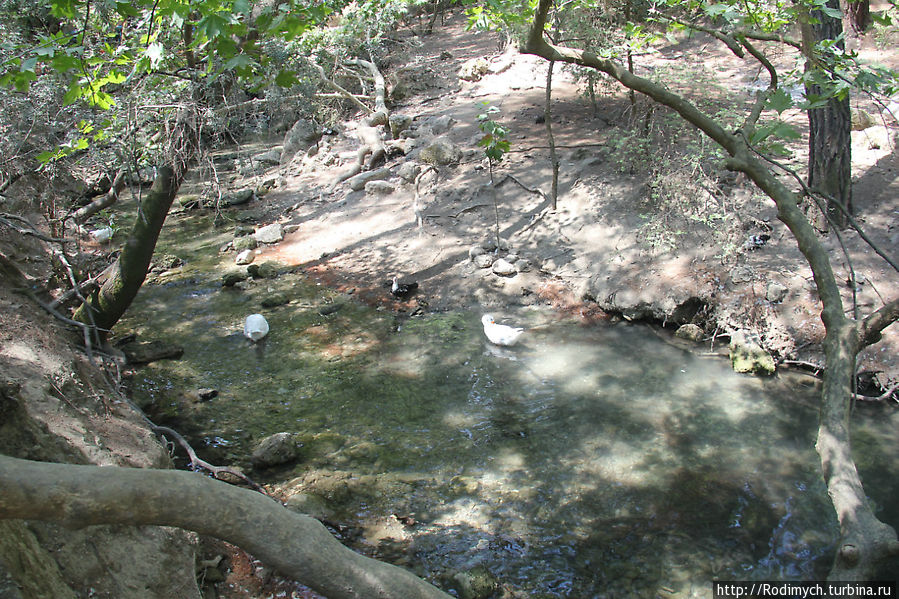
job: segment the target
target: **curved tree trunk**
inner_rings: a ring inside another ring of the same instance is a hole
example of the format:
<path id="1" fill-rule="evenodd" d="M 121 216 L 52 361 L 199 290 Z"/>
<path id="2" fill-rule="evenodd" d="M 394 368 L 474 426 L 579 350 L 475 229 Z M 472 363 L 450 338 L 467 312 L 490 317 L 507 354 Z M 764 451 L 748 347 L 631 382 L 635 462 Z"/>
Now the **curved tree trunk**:
<path id="1" fill-rule="evenodd" d="M 171 166 L 165 166 L 159 169 L 155 180 L 147 196 L 142 203 L 134 225 L 120 255 L 103 285 L 75 312 L 74 319 L 96 327 L 102 340 L 122 316 L 133 300 L 145 279 L 161 228 L 182 181 L 182 169 Z"/>
<path id="2" fill-rule="evenodd" d="M 0 519 L 17 519 L 55 521 L 71 527 L 108 524 L 175 526 L 225 540 L 242 548 L 269 565 L 331 599 L 448 599 L 448 595 L 403 569 L 365 557 L 343 546 L 316 519 L 292 512 L 264 495 L 185 471 L 68 465 L 23 460 L 0 455 Z"/>
<path id="3" fill-rule="evenodd" d="M 611 76 L 625 86 L 669 107 L 716 142 L 729 153 L 728 168 L 745 173 L 776 205 L 779 219 L 789 228 L 810 266 L 823 307 L 822 318 L 826 332 L 824 344 L 826 364 L 817 447 L 828 490 L 840 523 L 841 533 L 837 555 L 830 574 L 831 580 L 872 580 L 883 559 L 899 554 L 896 531 L 876 518 L 867 499 L 851 454 L 849 427 L 849 410 L 856 355 L 865 345 L 874 341 L 882 329 L 899 319 L 899 299 L 894 299 L 859 323 L 845 317 L 839 287 L 828 256 L 815 231 L 798 206 L 798 196 L 783 184 L 756 156 L 746 142 L 750 136 L 744 131 L 731 132 L 686 99 L 649 80 L 635 76 L 618 63 L 578 49 L 557 46 L 546 41 L 544 34 L 547 15 L 553 0 L 540 0 L 523 52 L 536 55 L 550 61 L 562 61 L 596 69 Z"/>

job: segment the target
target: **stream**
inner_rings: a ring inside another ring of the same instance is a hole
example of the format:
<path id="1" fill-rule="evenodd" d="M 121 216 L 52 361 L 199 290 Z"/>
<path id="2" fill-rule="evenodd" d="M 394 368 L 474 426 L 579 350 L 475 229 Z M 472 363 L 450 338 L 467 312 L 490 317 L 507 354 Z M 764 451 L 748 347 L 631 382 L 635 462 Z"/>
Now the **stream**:
<path id="1" fill-rule="evenodd" d="M 814 449 L 819 388 L 811 377 L 783 374 L 769 380 L 735 374 L 724 360 L 700 356 L 663 341 L 648 326 L 626 323 L 585 326 L 539 307 L 492 311 L 498 321 L 533 327 L 514 348 L 496 348 L 484 339 L 479 311 L 428 312 L 412 317 L 374 308 L 312 282 L 283 266 L 279 276 L 222 288 L 222 273 L 235 269 L 233 255 L 217 253 L 234 227 L 213 228 L 209 215 L 171 216 L 158 250 L 184 257 L 184 266 L 152 276 L 116 331 L 181 344 L 185 356 L 140 367 L 131 382 L 135 399 L 158 421 L 182 430 L 204 458 L 216 464 L 243 466 L 253 478 L 275 486 L 291 506 L 352 528 L 346 541 L 359 551 L 403 566 L 445 588 L 459 572 L 488 571 L 503 585 L 532 597 L 711 597 L 711 580 L 817 580 L 828 572 L 838 529 Z M 899 526 L 896 442 L 899 414 L 885 406 L 861 406 L 854 417 L 853 443 L 859 469 L 880 519 Z M 253 471 L 248 457 L 261 439 L 278 432 L 296 433 L 303 446 L 297 463 Z M 241 335 L 244 317 L 263 312 L 272 329 L 267 338 L 255 346 Z M 289 303 L 262 309 L 261 301 L 279 293 Z M 213 399 L 199 401 L 193 392 L 204 387 L 219 392 Z"/>

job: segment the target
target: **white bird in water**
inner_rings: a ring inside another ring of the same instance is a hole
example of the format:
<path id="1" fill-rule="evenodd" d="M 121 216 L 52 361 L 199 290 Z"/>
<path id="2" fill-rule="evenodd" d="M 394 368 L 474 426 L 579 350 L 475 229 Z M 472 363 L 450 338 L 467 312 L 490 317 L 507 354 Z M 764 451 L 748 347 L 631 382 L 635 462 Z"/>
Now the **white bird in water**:
<path id="1" fill-rule="evenodd" d="M 511 346 L 515 344 L 525 329 L 505 325 L 497 324 L 493 316 L 489 314 L 484 314 L 481 319 L 484 329 L 485 334 L 491 343 L 502 346 Z"/>
<path id="2" fill-rule="evenodd" d="M 267 335 L 269 331 L 269 326 L 265 318 L 260 314 L 251 314 L 246 319 L 244 329 L 244 335 L 252 341 L 255 342 L 259 341 Z"/>

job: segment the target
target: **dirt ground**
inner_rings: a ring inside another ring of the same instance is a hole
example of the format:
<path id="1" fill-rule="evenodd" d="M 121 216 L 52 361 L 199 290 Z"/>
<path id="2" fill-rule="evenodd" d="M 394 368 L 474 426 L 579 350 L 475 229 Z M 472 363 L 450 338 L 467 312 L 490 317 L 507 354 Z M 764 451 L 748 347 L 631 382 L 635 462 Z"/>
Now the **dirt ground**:
<path id="1" fill-rule="evenodd" d="M 696 160 L 689 172 L 691 152 L 708 151 L 709 144 L 670 113 L 641 101 L 633 109 L 621 89 L 609 87 L 597 97 L 596 113 L 568 69 L 554 69 L 552 126 L 560 158 L 558 209 L 552 210 L 548 199 L 551 171 L 545 125 L 541 124 L 548 62 L 503 48 L 494 34 L 465 30 L 464 14 L 453 14 L 433 35 L 419 37 L 403 31 L 405 43 L 382 65 L 391 88 L 407 94 L 391 103 L 392 114 L 405 114 L 421 125 L 449 115 L 453 123 L 447 134 L 462 150 L 462 160 L 423 180 L 419 190 L 421 227 L 415 217 L 415 186 L 394 176 L 396 191 L 387 195 L 350 190 L 344 182 L 331 191 L 331 183 L 355 158 L 354 120 L 343 123 L 337 135 L 326 136 L 316 159 L 296 160 L 278 172 L 278 187 L 252 205 L 264 209 L 267 220 L 299 225 L 284 241 L 260 251 L 257 259 L 273 259 L 302 267 L 319 278 L 374 303 L 405 310 L 481 306 L 513 319 L 522 306 L 544 302 L 591 319 L 607 310 L 632 318 L 679 324 L 677 314 L 685 306 L 702 307 L 693 318 L 704 327 L 707 343 L 717 350 L 716 336 L 747 328 L 782 362 L 807 367 L 824 362 L 817 343 L 824 336 L 812 275 L 789 232 L 777 219 L 773 203 L 741 179 Z M 875 117 L 875 127 L 853 133 L 854 201 L 862 224 L 880 247 L 895 256 L 899 240 L 899 158 L 895 149 L 896 120 L 869 101 L 853 100 L 853 109 L 865 109 Z M 637 73 L 649 77 L 674 75 L 690 85 L 683 90 L 707 110 L 746 106 L 758 72 L 711 39 L 690 39 L 637 59 Z M 853 233 L 843 236 L 858 281 L 855 302 L 863 315 L 899 294 L 899 276 Z M 494 235 L 494 196 L 497 200 L 500 234 L 515 255 L 528 261 L 529 269 L 512 277 L 498 276 L 471 263 L 469 249 Z M 492 118 L 507 128 L 512 150 L 495 169 L 493 189 L 476 124 L 485 102 L 500 110 Z M 894 327 L 861 357 L 860 370 L 875 373 L 880 385 L 899 380 L 899 334 Z M 414 299 L 400 303 L 385 293 L 383 282 L 395 276 L 421 284 Z M 462 81 L 458 75 L 461 65 L 474 58 L 487 58 L 490 70 L 478 81 Z M 645 155 L 630 136 L 632 123 L 651 125 L 655 152 Z M 849 281 L 849 267 L 835 235 L 826 239 L 839 280 Z M 871 61 L 897 61 L 868 38 L 854 42 Z M 802 174 L 808 151 L 801 140 L 784 164 Z M 659 207 L 657 194 L 666 192 L 685 201 L 695 213 L 678 215 L 672 201 Z M 754 251 L 744 247 L 751 235 L 770 234 L 770 241 Z M 797 110 L 783 115 L 801 130 L 807 123 Z M 771 282 L 788 290 L 784 298 L 771 301 Z M 387 161 L 394 174 L 405 158 L 399 155 Z M 844 286 L 847 310 L 853 307 L 852 290 Z M 666 171 L 662 163 L 688 165 Z M 701 200 L 708 181 L 716 186 Z M 782 55 L 776 58 L 786 65 L 793 57 Z"/>

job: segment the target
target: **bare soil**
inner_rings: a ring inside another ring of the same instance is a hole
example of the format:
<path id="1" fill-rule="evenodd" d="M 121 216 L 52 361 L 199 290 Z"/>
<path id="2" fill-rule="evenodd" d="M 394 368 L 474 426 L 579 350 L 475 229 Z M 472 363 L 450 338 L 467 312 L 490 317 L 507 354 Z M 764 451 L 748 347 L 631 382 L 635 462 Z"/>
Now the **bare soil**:
<path id="1" fill-rule="evenodd" d="M 454 119 L 448 136 L 463 149 L 463 159 L 420 184 L 421 226 L 415 221 L 415 186 L 394 177 L 396 192 L 386 195 L 350 191 L 344 182 L 331 193 L 330 184 L 355 158 L 354 120 L 343 123 L 339 135 L 326 137 L 318 158 L 297 161 L 280 171 L 279 186 L 260 201 L 269 220 L 300 225 L 283 242 L 260 251 L 260 258 L 301 266 L 324 282 L 357 294 L 365 300 L 398 309 L 478 307 L 512 315 L 524 305 L 544 302 L 591 319 L 606 311 L 673 324 L 678 308 L 696 299 L 703 308 L 693 319 L 704 327 L 708 343 L 736 329 L 749 329 L 784 364 L 822 365 L 820 309 L 811 273 L 788 230 L 778 221 L 772 201 L 707 158 L 710 144 L 672 114 L 641 100 L 633 107 L 621 89 L 610 85 L 597 97 L 596 112 L 567 68 L 554 70 L 552 124 L 561 163 L 557 209 L 550 206 L 551 167 L 545 126 L 537 121 L 543 112 L 547 62 L 503 48 L 494 34 L 465 30 L 464 15 L 455 14 L 432 35 L 419 37 L 407 32 L 383 66 L 390 85 L 409 94 L 392 102 L 392 113 L 412 116 L 418 124 L 443 115 Z M 878 246 L 895 255 L 899 242 L 899 156 L 895 150 L 896 121 L 871 102 L 859 99 L 852 106 L 875 115 L 876 127 L 853 133 L 854 202 L 861 222 Z M 637 59 L 637 74 L 677 81 L 707 111 L 738 111 L 749 104 L 757 69 L 737 58 L 712 39 L 693 38 Z M 844 233 L 845 255 L 835 234 L 826 238 L 839 280 L 848 282 L 850 260 L 859 284 L 854 299 L 848 284 L 843 288 L 847 308 L 866 314 L 899 293 L 899 277 L 854 233 Z M 497 202 L 500 236 L 532 267 L 513 277 L 498 276 L 471 263 L 468 249 L 494 236 L 494 196 Z M 476 124 L 485 102 L 501 111 L 492 117 L 507 129 L 511 150 L 495 170 L 493 187 Z M 895 326 L 861 356 L 860 370 L 876 373 L 881 386 L 899 379 L 899 335 Z M 394 276 L 419 282 L 421 291 L 410 301 L 398 302 L 385 293 L 383 283 Z M 487 58 L 491 69 L 477 82 L 462 81 L 458 75 L 461 65 L 474 58 Z M 854 42 L 871 61 L 896 61 L 895 56 L 878 49 L 872 38 Z M 784 163 L 802 177 L 808 149 L 799 143 Z M 744 247 L 751 235 L 770 234 L 769 242 L 754 251 Z M 770 301 L 769 284 L 775 282 L 789 290 L 782 300 Z M 643 152 L 637 132 L 648 125 L 652 151 Z M 802 112 L 784 114 L 799 130 L 806 126 Z M 399 156 L 386 163 L 394 172 L 406 158 Z M 794 57 L 775 56 L 784 65 Z"/>

